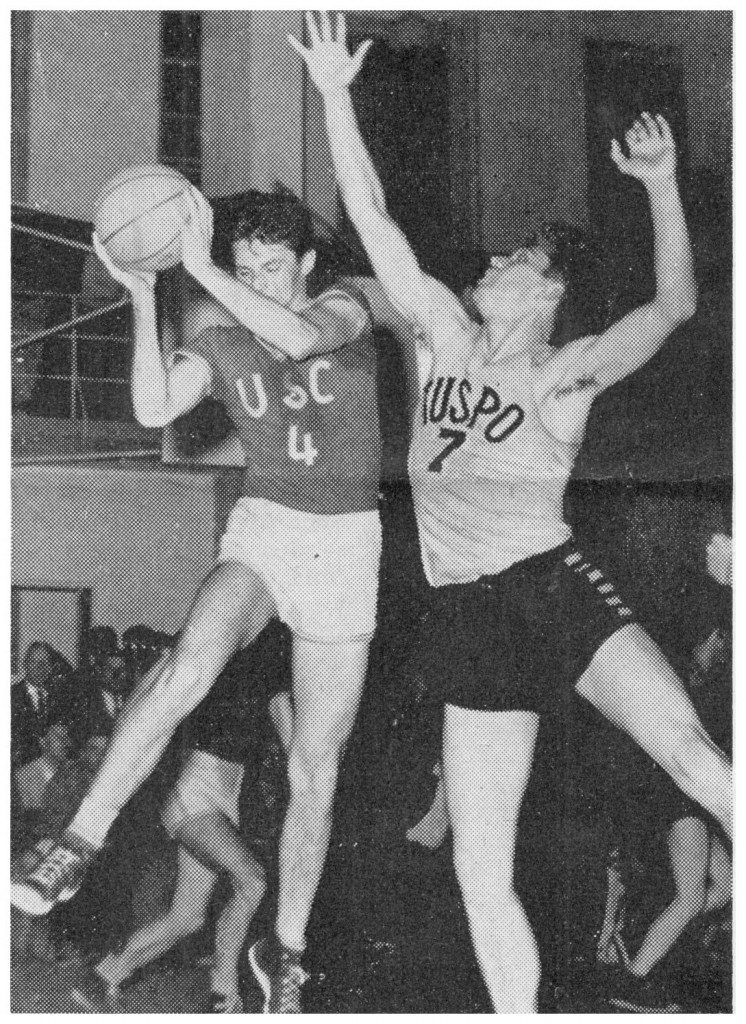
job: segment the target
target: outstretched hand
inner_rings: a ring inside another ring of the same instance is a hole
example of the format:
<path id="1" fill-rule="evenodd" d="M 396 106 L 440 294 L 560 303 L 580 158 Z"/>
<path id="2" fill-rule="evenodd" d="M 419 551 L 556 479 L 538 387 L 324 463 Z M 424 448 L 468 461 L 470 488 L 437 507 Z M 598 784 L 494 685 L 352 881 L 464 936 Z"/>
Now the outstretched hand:
<path id="1" fill-rule="evenodd" d="M 336 15 L 336 34 L 329 15 L 325 12 L 318 12 L 318 24 L 313 12 L 307 12 L 305 16 L 310 42 L 307 48 L 292 35 L 288 35 L 288 42 L 300 55 L 305 61 L 310 77 L 323 96 L 347 89 L 356 76 L 369 49 L 373 40 L 365 40 L 352 55 L 348 49 L 345 16 L 340 13 Z"/>
<path id="2" fill-rule="evenodd" d="M 611 145 L 611 157 L 621 172 L 636 178 L 645 184 L 654 184 L 674 179 L 676 167 L 676 147 L 671 130 L 666 120 L 660 115 L 653 117 L 648 113 L 643 113 L 624 136 L 629 152 L 629 157 L 625 156 L 617 139 L 613 139 Z"/>
<path id="3" fill-rule="evenodd" d="M 125 287 L 133 294 L 145 291 L 151 291 L 155 288 L 156 280 L 156 272 L 142 271 L 126 271 L 113 262 L 95 230 L 92 239 L 94 249 L 97 256 L 113 279 Z"/>

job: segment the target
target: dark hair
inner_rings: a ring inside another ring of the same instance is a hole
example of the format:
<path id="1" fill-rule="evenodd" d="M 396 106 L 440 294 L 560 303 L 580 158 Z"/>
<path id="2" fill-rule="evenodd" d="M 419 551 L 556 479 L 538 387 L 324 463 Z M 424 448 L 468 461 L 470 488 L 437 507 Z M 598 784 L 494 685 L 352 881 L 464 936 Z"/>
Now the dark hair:
<path id="1" fill-rule="evenodd" d="M 122 643 L 124 647 L 136 645 L 141 646 L 152 646 L 158 634 L 153 628 L 143 624 L 137 624 L 127 628 L 122 635 Z"/>
<path id="2" fill-rule="evenodd" d="M 543 223 L 535 240 L 549 255 L 552 269 L 561 277 L 567 289 L 558 314 L 556 335 L 571 333 L 578 337 L 584 334 L 597 334 L 606 329 L 612 319 L 615 297 L 609 286 L 608 257 L 604 247 L 597 238 L 566 222 L 559 221 Z M 562 341 L 573 340 L 566 335 Z"/>
<path id="3" fill-rule="evenodd" d="M 48 642 L 39 641 L 35 641 L 30 643 L 25 652 L 24 659 L 24 665 L 27 667 L 32 656 L 38 652 L 44 652 L 47 656 L 51 663 L 53 663 L 55 651 Z"/>
<path id="4" fill-rule="evenodd" d="M 236 242 L 246 239 L 256 239 L 265 243 L 286 245 L 299 258 L 314 247 L 315 241 L 310 210 L 293 195 L 266 193 L 256 190 L 251 190 L 216 203 L 215 224 L 216 248 L 213 255 L 216 260 L 235 270 L 232 249 Z"/>
<path id="5" fill-rule="evenodd" d="M 119 640 L 116 630 L 110 626 L 96 626 L 89 629 L 84 637 L 82 653 L 85 658 L 102 659 L 111 653 L 117 653 L 119 649 Z"/>

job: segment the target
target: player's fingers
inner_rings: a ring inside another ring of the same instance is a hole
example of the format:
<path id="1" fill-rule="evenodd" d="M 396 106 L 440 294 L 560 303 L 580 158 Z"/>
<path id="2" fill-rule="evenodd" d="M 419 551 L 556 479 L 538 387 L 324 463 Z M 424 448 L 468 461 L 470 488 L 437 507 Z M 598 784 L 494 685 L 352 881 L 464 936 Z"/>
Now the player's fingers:
<path id="1" fill-rule="evenodd" d="M 611 143 L 611 158 L 620 170 L 624 171 L 626 167 L 627 161 L 622 151 L 618 141 L 615 137 Z"/>
<path id="2" fill-rule="evenodd" d="M 327 11 L 319 11 L 318 15 L 321 28 L 321 38 L 325 43 L 333 42 L 334 39 L 331 20 Z"/>
<path id="3" fill-rule="evenodd" d="M 373 43 L 373 40 L 365 40 L 358 48 L 354 55 L 353 60 L 356 74 L 362 64 L 366 55 Z"/>
<path id="4" fill-rule="evenodd" d="M 660 139 L 660 130 L 658 124 L 648 112 L 644 112 L 641 116 L 649 136 L 654 139 Z"/>
<path id="5" fill-rule="evenodd" d="M 313 11 L 306 12 L 305 19 L 308 32 L 312 47 L 321 43 L 321 40 Z"/>
<path id="6" fill-rule="evenodd" d="M 337 41 L 341 43 L 346 49 L 347 45 L 347 32 L 346 19 L 344 13 L 340 12 L 336 16 L 336 27 Z"/>
<path id="7" fill-rule="evenodd" d="M 310 50 L 297 40 L 292 34 L 288 34 L 287 37 L 288 42 L 293 49 L 305 60 L 310 51 Z"/>
<path id="8" fill-rule="evenodd" d="M 658 114 L 655 119 L 658 125 L 661 135 L 665 142 L 673 144 L 673 134 L 667 120 L 662 115 Z"/>
<path id="9" fill-rule="evenodd" d="M 186 211 L 189 218 L 189 224 L 202 239 L 212 239 L 212 209 L 202 194 L 194 186 L 190 186 L 187 195 Z"/>
<path id="10" fill-rule="evenodd" d="M 194 187 L 190 185 L 183 194 L 183 199 L 184 211 L 188 218 L 189 224 L 196 225 L 199 223 L 199 206 L 194 191 Z"/>
<path id="11" fill-rule="evenodd" d="M 94 232 L 92 238 L 92 242 L 95 253 L 108 272 L 117 280 L 119 280 L 117 269 L 100 239 L 98 235 Z"/>
<path id="12" fill-rule="evenodd" d="M 625 133 L 625 140 L 630 151 L 637 145 L 638 139 L 637 132 L 632 128 Z"/>

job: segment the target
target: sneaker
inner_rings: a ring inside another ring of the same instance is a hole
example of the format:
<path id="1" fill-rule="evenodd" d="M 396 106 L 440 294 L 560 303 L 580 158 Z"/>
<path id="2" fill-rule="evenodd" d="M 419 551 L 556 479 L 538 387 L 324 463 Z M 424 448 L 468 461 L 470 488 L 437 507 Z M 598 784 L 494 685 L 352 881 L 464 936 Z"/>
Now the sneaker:
<path id="1" fill-rule="evenodd" d="M 244 1013 L 243 1001 L 238 993 L 222 994 L 213 991 L 210 995 L 208 1006 L 205 1012 L 210 1014 L 237 1013 Z"/>
<path id="2" fill-rule="evenodd" d="M 121 987 L 107 981 L 94 969 L 90 969 L 75 985 L 71 991 L 71 998 L 76 1005 L 89 1012 L 99 1013 L 104 1012 L 117 1012 L 121 1007 Z"/>
<path id="3" fill-rule="evenodd" d="M 81 885 L 88 865 L 96 854 L 95 849 L 72 833 L 67 832 L 57 841 L 43 840 L 35 845 L 39 855 L 35 858 L 33 849 L 19 859 L 19 865 L 27 858 L 32 867 L 11 872 L 11 902 L 18 909 L 35 917 L 48 913 L 57 902 L 70 900 L 78 891 Z"/>
<path id="4" fill-rule="evenodd" d="M 627 971 L 622 971 L 614 981 L 612 992 L 608 999 L 609 1004 L 619 1010 L 634 1013 L 678 1013 L 683 1012 L 681 1006 L 668 998 L 659 985 L 648 978 L 638 977 Z"/>
<path id="5" fill-rule="evenodd" d="M 23 851 L 20 856 L 11 861 L 11 879 L 14 881 L 23 878 L 27 874 L 35 869 L 39 864 L 51 851 L 55 844 L 55 840 L 50 838 L 43 838 L 36 843 L 33 847 L 30 847 Z"/>
<path id="6" fill-rule="evenodd" d="M 249 950 L 248 957 L 250 965 L 265 997 L 262 1013 L 302 1013 L 300 999 L 302 986 L 308 978 L 300 963 L 301 953 L 284 947 L 274 936 L 257 941 Z"/>

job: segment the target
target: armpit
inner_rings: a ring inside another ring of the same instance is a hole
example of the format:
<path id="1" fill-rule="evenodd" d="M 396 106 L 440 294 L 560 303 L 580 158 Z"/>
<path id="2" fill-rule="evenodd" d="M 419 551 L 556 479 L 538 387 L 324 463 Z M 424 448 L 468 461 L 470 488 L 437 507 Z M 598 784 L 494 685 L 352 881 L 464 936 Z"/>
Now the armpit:
<path id="1" fill-rule="evenodd" d="M 555 393 L 557 398 L 562 398 L 574 393 L 578 393 L 593 387 L 597 385 L 596 377 L 590 376 L 578 378 L 571 382 L 562 385 L 558 387 Z"/>

